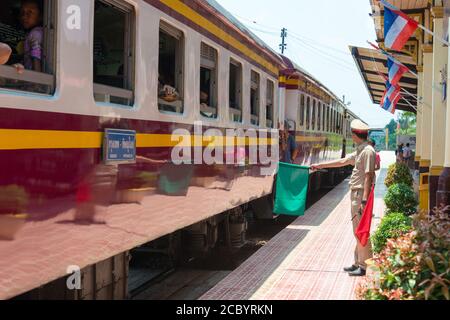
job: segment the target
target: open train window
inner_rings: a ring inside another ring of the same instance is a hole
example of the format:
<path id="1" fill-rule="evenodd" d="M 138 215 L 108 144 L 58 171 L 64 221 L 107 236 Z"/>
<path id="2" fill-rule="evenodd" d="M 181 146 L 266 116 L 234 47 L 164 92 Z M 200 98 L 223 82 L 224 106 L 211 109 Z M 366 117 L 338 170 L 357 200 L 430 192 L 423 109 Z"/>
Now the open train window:
<path id="1" fill-rule="evenodd" d="M 273 81 L 269 80 L 267 80 L 266 87 L 267 85 L 266 94 L 266 127 L 269 128 L 274 128 L 274 90 L 275 92 L 274 86 L 275 86 Z"/>
<path id="2" fill-rule="evenodd" d="M 322 130 L 325 131 L 326 131 L 326 105 L 324 102 L 322 105 Z"/>
<path id="3" fill-rule="evenodd" d="M 306 102 L 306 130 L 309 130 L 310 128 L 310 107 L 311 107 L 310 103 L 310 99 L 311 98 L 307 97 Z"/>
<path id="4" fill-rule="evenodd" d="M 260 76 L 257 72 L 251 71 L 250 93 L 250 102 L 251 120 L 251 124 L 257 126 L 259 125 L 260 105 Z"/>
<path id="5" fill-rule="evenodd" d="M 318 118 L 317 123 L 318 127 L 317 130 L 320 131 L 321 131 L 321 127 L 322 115 L 321 110 L 322 112 L 322 106 L 321 102 L 318 102 Z"/>
<path id="6" fill-rule="evenodd" d="M 0 66 L 0 89 L 13 90 L 50 95 L 54 94 L 55 86 L 55 65 L 56 39 L 55 35 L 56 17 L 56 5 L 57 1 L 51 0 L 2 0 L 0 14 L 0 41 L 10 46 L 12 50 L 12 54 L 8 62 L 4 65 Z"/>
<path id="7" fill-rule="evenodd" d="M 242 122 L 242 65 L 238 62 L 232 59 L 230 60 L 229 91 L 229 99 L 230 115 L 230 119 L 235 122 Z"/>
<path id="8" fill-rule="evenodd" d="M 200 112 L 202 116 L 209 118 L 214 119 L 218 117 L 217 88 L 217 62 L 218 58 L 217 50 L 208 45 L 204 43 L 201 43 L 201 52 L 200 79 Z"/>
<path id="9" fill-rule="evenodd" d="M 184 36 L 183 32 L 168 24 L 162 21 L 160 22 L 159 37 L 159 56 L 158 79 L 158 107 L 161 112 L 177 113 L 180 114 L 184 113 L 184 106 L 183 102 L 184 90 L 183 73 L 184 75 Z"/>
<path id="10" fill-rule="evenodd" d="M 305 111 L 305 96 L 302 94 L 300 97 L 300 102 L 299 115 L 299 120 L 300 126 L 302 126 L 304 125 Z"/>
<path id="11" fill-rule="evenodd" d="M 330 109 L 330 105 L 328 105 L 327 108 L 327 131 L 330 132 L 331 130 L 331 120 L 330 116 L 331 118 Z"/>
<path id="12" fill-rule="evenodd" d="M 316 100 L 313 100 L 312 113 L 312 120 L 311 129 L 314 130 L 315 130 L 316 126 Z"/>
<path id="13" fill-rule="evenodd" d="M 134 23 L 134 8 L 123 1 L 113 0 L 95 0 L 94 25 L 93 67 L 94 83 L 94 97 L 97 102 L 102 102 L 130 106 L 134 104 Z"/>

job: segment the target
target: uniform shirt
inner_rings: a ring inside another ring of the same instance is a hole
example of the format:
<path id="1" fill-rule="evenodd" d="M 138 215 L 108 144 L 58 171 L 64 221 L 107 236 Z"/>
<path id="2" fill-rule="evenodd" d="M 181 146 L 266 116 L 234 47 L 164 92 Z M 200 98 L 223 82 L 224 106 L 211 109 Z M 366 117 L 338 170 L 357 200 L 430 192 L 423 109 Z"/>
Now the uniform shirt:
<path id="1" fill-rule="evenodd" d="M 356 152 L 349 155 L 347 159 L 351 160 L 351 162 L 354 167 L 349 184 L 351 190 L 364 189 L 365 177 L 366 173 L 375 173 L 375 169 L 376 153 L 373 147 L 366 142 L 365 142 L 357 146 Z"/>
<path id="2" fill-rule="evenodd" d="M 293 135 L 289 134 L 287 142 L 287 146 L 282 158 L 282 162 L 287 163 L 292 163 L 292 153 L 297 149 L 297 145 L 295 139 Z"/>

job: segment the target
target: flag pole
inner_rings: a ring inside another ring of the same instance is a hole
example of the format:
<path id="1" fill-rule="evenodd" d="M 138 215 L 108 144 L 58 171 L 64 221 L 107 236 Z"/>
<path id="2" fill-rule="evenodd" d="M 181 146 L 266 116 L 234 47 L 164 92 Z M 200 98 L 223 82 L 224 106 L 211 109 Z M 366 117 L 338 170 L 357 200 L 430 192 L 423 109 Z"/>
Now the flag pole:
<path id="1" fill-rule="evenodd" d="M 424 31 L 426 33 L 432 36 L 436 39 L 440 41 L 447 46 L 450 47 L 450 43 L 444 39 L 439 36 L 438 36 L 433 32 L 422 25 L 420 24 L 418 24 L 418 27 Z"/>
<path id="2" fill-rule="evenodd" d="M 417 22 L 417 26 L 421 29 L 426 33 L 432 36 L 444 44 L 450 47 L 450 43 L 441 37 L 435 34 L 435 33 L 424 26 L 418 23 Z M 388 2 L 385 0 L 380 0 L 380 1 L 382 4 L 390 9 L 401 12 L 401 10 Z"/>
<path id="3" fill-rule="evenodd" d="M 414 72 L 409 68 L 398 60 L 395 57 L 379 47 L 375 45 L 369 41 L 366 42 L 373 47 L 378 51 L 384 55 L 390 58 L 395 62 L 400 65 L 401 65 L 407 69 L 409 73 L 410 73 L 415 77 L 418 79 L 420 79 L 419 78 L 418 74 Z"/>

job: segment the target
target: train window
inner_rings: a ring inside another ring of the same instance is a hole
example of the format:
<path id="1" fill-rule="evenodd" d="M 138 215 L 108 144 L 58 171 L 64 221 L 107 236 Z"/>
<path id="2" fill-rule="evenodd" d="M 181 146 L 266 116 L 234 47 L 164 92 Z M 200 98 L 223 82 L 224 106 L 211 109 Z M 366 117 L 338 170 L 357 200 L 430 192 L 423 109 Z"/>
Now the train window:
<path id="1" fill-rule="evenodd" d="M 322 123 L 322 130 L 325 131 L 326 131 L 326 105 L 324 104 L 322 104 L 322 116 L 323 114 Z"/>
<path id="2" fill-rule="evenodd" d="M 305 109 L 305 96 L 303 95 L 301 95 L 300 100 L 300 106 L 299 111 L 300 115 L 299 120 L 300 126 L 302 126 L 304 125 Z"/>
<path id="3" fill-rule="evenodd" d="M 337 114 L 336 110 L 333 110 L 333 125 L 332 123 L 333 127 L 333 133 L 336 133 L 336 124 Z"/>
<path id="4" fill-rule="evenodd" d="M 251 70 L 250 96 L 251 118 L 251 124 L 254 125 L 258 126 L 259 125 L 260 103 L 260 75 L 257 73 Z"/>
<path id="5" fill-rule="evenodd" d="M 230 119 L 235 122 L 242 122 L 242 65 L 238 62 L 234 60 L 230 60 L 229 96 Z"/>
<path id="6" fill-rule="evenodd" d="M 316 126 L 315 127 L 316 123 L 316 100 L 313 100 L 312 113 L 312 119 L 311 130 L 315 130 Z"/>
<path id="7" fill-rule="evenodd" d="M 328 105 L 327 108 L 327 117 L 326 115 L 327 121 L 327 132 L 330 132 L 330 105 Z"/>
<path id="8" fill-rule="evenodd" d="M 310 107 L 311 107 L 310 103 L 310 99 L 311 98 L 307 97 L 306 108 L 306 130 L 309 130 L 310 128 Z"/>
<path id="9" fill-rule="evenodd" d="M 317 126 L 318 126 L 317 130 L 320 131 L 321 129 L 321 122 L 322 116 L 321 109 L 322 111 L 322 106 L 321 102 L 318 102 L 318 117 Z"/>
<path id="10" fill-rule="evenodd" d="M 12 49 L 12 53 L 8 62 L 4 65 L 0 65 L 0 88 L 7 90 L 15 90 L 50 95 L 54 93 L 55 87 L 55 61 L 56 43 L 55 39 L 56 11 L 56 5 L 57 1 L 49 0 L 2 0 L 0 15 L 0 41 L 9 45 Z"/>
<path id="11" fill-rule="evenodd" d="M 275 123 L 274 122 L 274 92 L 275 90 L 273 81 L 269 80 L 267 80 L 267 87 L 266 108 L 266 127 L 270 128 L 274 128 Z"/>
<path id="12" fill-rule="evenodd" d="M 218 106 L 217 99 L 218 101 L 217 86 L 217 56 L 218 58 L 217 50 L 201 42 L 201 49 L 200 82 L 200 111 L 201 115 L 205 117 L 214 119 L 218 117 Z"/>
<path id="13" fill-rule="evenodd" d="M 184 93 L 184 84 L 183 80 L 184 70 L 184 36 L 183 32 L 168 24 L 163 21 L 160 22 L 159 37 L 159 52 L 158 75 L 158 107 L 160 112 L 167 113 L 165 112 L 182 114 L 184 111 L 183 97 Z"/>
<path id="14" fill-rule="evenodd" d="M 94 40 L 93 53 L 94 97 L 97 102 L 111 103 L 129 106 L 133 105 L 134 101 L 134 93 L 133 95 L 134 84 L 134 8 L 122 1 L 110 0 L 95 0 L 94 25 Z"/>

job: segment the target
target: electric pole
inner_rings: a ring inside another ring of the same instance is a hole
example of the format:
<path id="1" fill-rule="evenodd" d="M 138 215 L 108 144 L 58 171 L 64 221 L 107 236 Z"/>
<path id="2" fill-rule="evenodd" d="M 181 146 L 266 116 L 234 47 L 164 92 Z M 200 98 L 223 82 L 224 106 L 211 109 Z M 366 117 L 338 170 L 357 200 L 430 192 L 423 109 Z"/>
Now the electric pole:
<path id="1" fill-rule="evenodd" d="M 281 30 L 281 34 L 282 42 L 279 47 L 280 47 L 282 55 L 283 53 L 284 55 L 285 48 L 286 50 L 287 45 L 285 41 L 285 40 L 287 36 L 287 30 L 288 29 L 284 28 Z"/>

